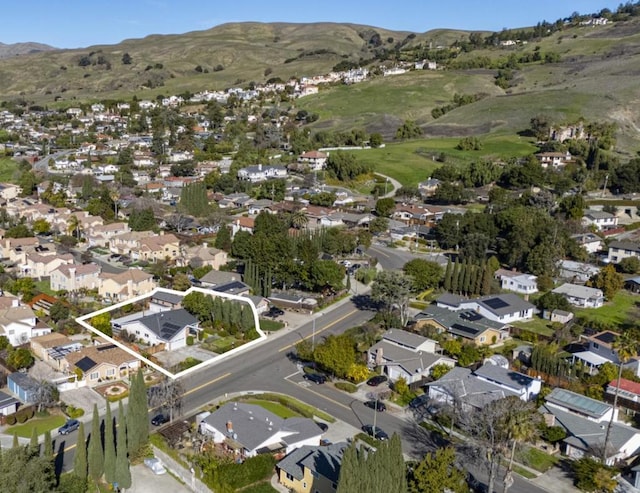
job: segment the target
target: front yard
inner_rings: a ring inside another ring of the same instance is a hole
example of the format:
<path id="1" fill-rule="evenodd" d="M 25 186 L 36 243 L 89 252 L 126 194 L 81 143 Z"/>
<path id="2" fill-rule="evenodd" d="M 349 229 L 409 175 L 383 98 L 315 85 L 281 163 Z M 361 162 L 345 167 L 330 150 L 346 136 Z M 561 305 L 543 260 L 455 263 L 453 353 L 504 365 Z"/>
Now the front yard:
<path id="1" fill-rule="evenodd" d="M 6 429 L 6 433 L 10 435 L 16 434 L 20 437 L 26 438 L 30 438 L 32 435 L 34 427 L 37 431 L 37 434 L 40 435 L 44 433 L 61 427 L 66 421 L 65 417 L 61 415 L 52 415 L 40 418 L 35 417 L 23 424 L 11 426 Z"/>

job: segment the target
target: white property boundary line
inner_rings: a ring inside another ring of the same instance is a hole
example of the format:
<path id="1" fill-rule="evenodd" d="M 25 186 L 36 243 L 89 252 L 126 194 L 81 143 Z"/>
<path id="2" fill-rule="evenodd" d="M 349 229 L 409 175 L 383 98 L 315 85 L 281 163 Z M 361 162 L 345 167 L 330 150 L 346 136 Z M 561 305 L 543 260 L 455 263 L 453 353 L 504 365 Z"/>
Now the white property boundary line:
<path id="1" fill-rule="evenodd" d="M 172 379 L 177 379 L 193 373 L 222 360 L 263 342 L 266 338 L 266 336 L 260 327 L 259 319 L 257 310 L 252 300 L 246 297 L 232 294 L 224 293 L 197 287 L 192 287 L 185 291 L 180 291 L 157 287 L 149 293 L 138 296 L 80 317 L 76 318 L 76 322 L 85 328 L 110 342 L 168 377 Z M 245 303 L 251 307 L 253 314 L 255 327 L 259 337 L 238 347 L 214 357 L 176 374 L 170 372 L 164 368 L 146 358 L 126 345 L 120 342 L 98 330 L 86 321 L 98 315 L 112 311 L 116 309 L 145 299 L 150 298 L 158 292 L 168 293 L 181 296 L 185 296 L 193 292 L 198 292 L 215 297 L 217 296 Z"/>

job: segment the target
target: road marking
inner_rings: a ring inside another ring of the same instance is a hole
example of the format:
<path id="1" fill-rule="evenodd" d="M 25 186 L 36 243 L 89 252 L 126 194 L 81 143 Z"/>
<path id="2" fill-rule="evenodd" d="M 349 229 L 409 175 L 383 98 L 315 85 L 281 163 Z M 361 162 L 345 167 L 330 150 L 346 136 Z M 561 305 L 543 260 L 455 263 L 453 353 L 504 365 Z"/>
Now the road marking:
<path id="1" fill-rule="evenodd" d="M 321 329 L 315 329 L 315 335 L 319 334 L 335 325 L 359 311 L 358 309 L 355 309 Z M 300 342 L 308 339 L 314 336 L 314 333 L 312 333 L 307 336 L 303 337 L 299 340 L 286 346 L 285 346 L 278 350 L 278 352 L 282 352 L 295 346 Z"/>
<path id="2" fill-rule="evenodd" d="M 298 385 L 300 387 L 305 389 L 305 390 L 325 399 L 336 405 L 344 408 L 348 410 L 353 410 L 348 406 L 343 404 L 335 400 L 320 393 L 315 391 L 296 383 L 289 380 L 286 380 L 290 383 L 294 385 Z"/>
<path id="3" fill-rule="evenodd" d="M 193 388 L 187 391 L 182 395 L 187 395 L 192 393 L 205 387 L 213 384 L 231 375 L 233 373 L 229 372 L 205 383 Z M 63 452 L 66 452 L 76 448 L 76 443 L 65 448 Z M 149 409 L 151 411 L 155 410 L 162 406 L 158 406 L 158 407 Z M 118 423 L 116 423 L 116 428 L 118 427 Z"/>
<path id="4" fill-rule="evenodd" d="M 298 374 L 300 374 L 300 370 L 299 370 L 283 378 L 285 379 L 289 379 L 289 378 L 294 376 Z"/>
<path id="5" fill-rule="evenodd" d="M 390 255 L 387 254 L 375 247 L 371 247 L 371 249 L 376 251 L 378 253 L 388 258 L 390 258 Z"/>

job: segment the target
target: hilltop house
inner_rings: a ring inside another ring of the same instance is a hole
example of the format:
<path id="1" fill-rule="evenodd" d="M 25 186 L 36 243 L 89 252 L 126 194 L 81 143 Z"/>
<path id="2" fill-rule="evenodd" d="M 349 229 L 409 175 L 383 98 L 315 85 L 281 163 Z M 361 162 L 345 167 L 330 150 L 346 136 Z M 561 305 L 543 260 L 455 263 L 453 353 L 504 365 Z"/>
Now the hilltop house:
<path id="1" fill-rule="evenodd" d="M 391 329 L 384 333 L 381 340 L 369 349 L 367 358 L 369 366 L 380 367 L 385 375 L 393 382 L 403 377 L 408 384 L 417 383 L 428 377 L 433 367 L 438 364 L 445 364 L 451 367 L 455 366 L 455 360 L 436 354 L 436 342 L 423 336 L 399 329 Z"/>
<path id="2" fill-rule="evenodd" d="M 239 169 L 237 174 L 238 180 L 248 181 L 255 183 L 271 179 L 282 178 L 286 178 L 288 175 L 286 167 L 275 165 L 268 165 L 256 164 L 258 165 L 249 166 Z"/>
<path id="3" fill-rule="evenodd" d="M 602 290 L 585 286 L 568 283 L 564 283 L 564 284 L 552 290 L 552 292 L 563 296 L 571 304 L 583 308 L 598 308 L 604 305 L 604 295 Z"/>
<path id="4" fill-rule="evenodd" d="M 436 306 L 454 311 L 469 310 L 476 312 L 492 321 L 503 323 L 510 323 L 516 321 L 532 319 L 535 306 L 514 294 L 488 295 L 473 299 L 466 299 L 462 297 L 448 293 L 445 293 L 436 299 Z"/>
<path id="5" fill-rule="evenodd" d="M 200 422 L 200 433 L 212 437 L 214 443 L 223 444 L 239 458 L 246 458 L 255 456 L 261 453 L 273 453 L 279 451 L 289 452 L 306 445 L 319 445 L 322 430 L 314 421 L 308 418 L 300 418 L 296 417 L 284 419 L 257 405 L 237 402 L 228 402 Z"/>
<path id="6" fill-rule="evenodd" d="M 609 244 L 607 261 L 613 263 L 618 263 L 625 258 L 632 257 L 640 258 L 640 244 L 636 243 L 619 241 L 613 241 Z"/>
<path id="7" fill-rule="evenodd" d="M 585 227 L 589 227 L 593 226 L 598 231 L 615 227 L 618 223 L 618 218 L 613 214 L 607 212 L 594 210 L 588 210 L 583 214 L 582 221 L 582 225 Z"/>
<path id="8" fill-rule="evenodd" d="M 200 329 L 198 319 L 184 309 L 179 309 L 156 312 L 146 315 L 142 312 L 120 319 L 112 321 L 115 333 L 125 331 L 147 345 L 154 346 L 163 343 L 166 350 L 174 350 L 186 346 L 187 337 L 191 331 L 195 332 Z"/>
<path id="9" fill-rule="evenodd" d="M 545 152 L 536 154 L 536 157 L 543 168 L 547 168 L 550 166 L 553 168 L 557 168 L 562 167 L 570 163 L 572 159 L 572 155 L 567 151 L 566 153 L 558 152 Z"/>
<path id="10" fill-rule="evenodd" d="M 328 155 L 326 153 L 314 150 L 301 154 L 298 159 L 298 163 L 307 166 L 309 171 L 314 172 L 323 170 L 326 166 Z"/>
<path id="11" fill-rule="evenodd" d="M 500 281 L 501 287 L 504 290 L 510 291 L 526 295 L 534 294 L 538 292 L 537 283 L 537 276 L 522 273 L 514 270 L 498 269 L 493 276 Z"/>

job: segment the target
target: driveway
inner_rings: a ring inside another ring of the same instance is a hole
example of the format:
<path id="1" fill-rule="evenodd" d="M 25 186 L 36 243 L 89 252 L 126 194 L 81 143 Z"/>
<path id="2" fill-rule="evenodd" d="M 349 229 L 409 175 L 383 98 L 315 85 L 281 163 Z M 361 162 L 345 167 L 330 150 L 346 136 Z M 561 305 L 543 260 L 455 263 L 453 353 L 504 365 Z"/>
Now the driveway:
<path id="1" fill-rule="evenodd" d="M 132 486 L 126 491 L 129 493 L 189 493 L 191 490 L 181 483 L 170 474 L 156 475 L 147 467 L 142 463 L 131 468 L 132 480 Z"/>
<path id="2" fill-rule="evenodd" d="M 197 359 L 201 361 L 206 361 L 214 358 L 217 354 L 194 345 L 195 346 L 187 346 L 177 349 L 169 351 L 162 351 L 154 355 L 162 364 L 165 368 L 172 369 L 187 358 L 190 357 Z"/>
<path id="3" fill-rule="evenodd" d="M 61 392 L 60 395 L 61 400 L 66 403 L 85 410 L 85 415 L 90 414 L 94 404 L 97 404 L 99 409 L 106 408 L 106 400 L 99 394 L 87 386 L 82 388 L 74 389 Z"/>

